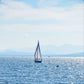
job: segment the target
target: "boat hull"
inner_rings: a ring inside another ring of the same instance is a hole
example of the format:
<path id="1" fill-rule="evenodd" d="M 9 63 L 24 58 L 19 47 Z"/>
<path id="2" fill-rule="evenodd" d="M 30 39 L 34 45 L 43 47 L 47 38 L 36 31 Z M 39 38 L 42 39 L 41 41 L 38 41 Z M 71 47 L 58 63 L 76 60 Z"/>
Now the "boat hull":
<path id="1" fill-rule="evenodd" d="M 41 63 L 43 61 L 35 61 L 35 63 Z"/>

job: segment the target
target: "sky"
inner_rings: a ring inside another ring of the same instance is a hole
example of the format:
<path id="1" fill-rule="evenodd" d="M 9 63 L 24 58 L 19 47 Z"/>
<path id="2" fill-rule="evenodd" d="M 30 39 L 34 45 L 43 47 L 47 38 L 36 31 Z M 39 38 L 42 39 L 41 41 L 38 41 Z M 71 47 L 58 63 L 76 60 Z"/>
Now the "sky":
<path id="1" fill-rule="evenodd" d="M 84 28 L 83 30 L 84 24 L 83 26 L 84 20 L 84 10 L 83 12 L 84 6 L 84 1 L 82 0 L 0 0 L 0 51 L 3 51 L 7 49 L 12 50 L 19 51 L 23 51 L 27 48 L 35 48 L 37 44 L 38 40 L 39 40 L 41 46 L 51 45 L 56 46 L 60 46 L 70 44 L 68 45 L 73 45 L 84 46 Z"/>

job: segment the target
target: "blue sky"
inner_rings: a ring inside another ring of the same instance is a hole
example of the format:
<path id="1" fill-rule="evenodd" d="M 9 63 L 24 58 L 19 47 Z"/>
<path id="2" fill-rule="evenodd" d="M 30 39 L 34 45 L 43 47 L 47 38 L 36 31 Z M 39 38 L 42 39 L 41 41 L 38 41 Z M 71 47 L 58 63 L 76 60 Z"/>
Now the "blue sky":
<path id="1" fill-rule="evenodd" d="M 84 21 L 83 10 L 84 9 L 83 7 L 84 3 L 83 0 L 1 0 L 0 3 L 0 51 L 7 50 L 5 49 L 15 50 L 19 50 L 20 52 L 20 49 L 24 51 L 24 48 L 29 48 L 36 47 L 37 42 L 38 40 L 40 41 L 40 45 L 43 46 L 49 45 L 60 46 L 68 44 L 73 45 L 83 46 L 84 41 L 83 39 L 84 37 L 83 32 L 84 34 L 83 25 Z"/>

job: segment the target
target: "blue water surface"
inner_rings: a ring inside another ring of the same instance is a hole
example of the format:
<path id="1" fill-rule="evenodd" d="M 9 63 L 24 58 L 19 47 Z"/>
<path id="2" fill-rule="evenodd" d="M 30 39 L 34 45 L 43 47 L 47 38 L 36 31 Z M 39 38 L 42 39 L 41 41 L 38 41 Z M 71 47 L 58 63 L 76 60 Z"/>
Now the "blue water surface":
<path id="1" fill-rule="evenodd" d="M 34 58 L 26 57 L 0 57 L 0 84 L 84 84 L 84 58 L 77 58 L 73 57 L 75 58 L 56 57 L 50 57 L 42 58 L 42 63 L 36 63 L 34 62 Z M 58 67 L 56 66 L 59 65 Z"/>

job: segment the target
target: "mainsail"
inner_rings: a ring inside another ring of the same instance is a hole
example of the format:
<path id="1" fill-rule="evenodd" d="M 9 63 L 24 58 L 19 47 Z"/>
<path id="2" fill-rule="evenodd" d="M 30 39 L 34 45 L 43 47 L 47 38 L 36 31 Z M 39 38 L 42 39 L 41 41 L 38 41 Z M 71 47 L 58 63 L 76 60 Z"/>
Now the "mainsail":
<path id="1" fill-rule="evenodd" d="M 35 56 L 35 62 L 41 62 L 42 61 L 40 48 L 39 41 L 38 42 L 37 47 L 35 53 L 34 58 Z"/>

